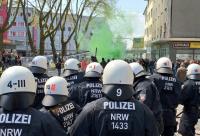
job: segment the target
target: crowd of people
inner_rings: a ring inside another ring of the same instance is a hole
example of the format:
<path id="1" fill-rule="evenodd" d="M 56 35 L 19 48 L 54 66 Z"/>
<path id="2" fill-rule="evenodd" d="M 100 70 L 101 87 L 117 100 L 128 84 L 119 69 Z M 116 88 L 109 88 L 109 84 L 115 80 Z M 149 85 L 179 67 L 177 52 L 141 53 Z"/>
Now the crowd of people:
<path id="1" fill-rule="evenodd" d="M 11 52 L 6 51 L 2 51 L 1 53 L 0 51 L 0 66 L 2 69 L 3 70 L 11 66 L 20 65 L 22 65 L 21 58 L 21 57 L 17 52 L 9 51 Z"/>
<path id="2" fill-rule="evenodd" d="M 150 61 L 142 59 L 136 60 L 110 60 L 106 61 L 102 57 L 102 61 L 98 63 L 96 57 L 91 57 L 91 63 L 83 59 L 80 61 L 74 58 L 67 59 L 64 64 L 63 73 L 61 71 L 61 59 L 56 65 L 58 72 L 58 76 L 49 77 L 47 73 L 47 58 L 44 56 L 35 56 L 32 61 L 30 68 L 19 66 L 13 66 L 6 69 L 1 76 L 0 85 L 0 135 L 36 136 L 107 136 L 111 135 L 116 136 L 174 136 L 176 131 L 183 136 L 195 136 L 195 126 L 198 122 L 200 101 L 200 66 L 197 61 L 184 61 L 178 60 L 174 65 L 169 58 L 165 57 L 160 58 L 156 61 Z M 179 104 L 183 105 L 183 109 L 179 125 L 179 129 L 176 119 L 176 109 Z"/>

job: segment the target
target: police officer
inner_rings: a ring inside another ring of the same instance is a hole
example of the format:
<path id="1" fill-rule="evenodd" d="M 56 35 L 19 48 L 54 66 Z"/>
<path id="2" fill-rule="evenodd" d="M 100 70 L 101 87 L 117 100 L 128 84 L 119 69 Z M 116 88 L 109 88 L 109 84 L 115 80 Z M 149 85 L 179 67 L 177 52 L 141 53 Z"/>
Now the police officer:
<path id="1" fill-rule="evenodd" d="M 195 130 L 194 126 L 196 125 L 198 121 L 199 109 L 198 109 L 200 105 L 200 66 L 197 64 L 190 64 L 187 69 L 187 79 L 184 83 L 182 89 L 180 97 L 180 102 L 184 107 L 182 116 L 180 120 L 180 123 L 178 132 L 184 136 L 195 136 Z"/>
<path id="2" fill-rule="evenodd" d="M 75 121 L 70 130 L 70 135 L 73 136 L 90 136 L 88 135 L 95 136 L 107 136 L 111 135 L 116 136 L 158 136 L 155 119 L 151 111 L 144 105 L 139 102 L 133 98 L 133 90 L 132 86 L 133 80 L 133 75 L 129 64 L 121 60 L 114 60 L 107 64 L 104 70 L 103 75 L 103 87 L 102 91 L 105 96 L 97 100 L 87 104 L 82 111 Z"/>
<path id="3" fill-rule="evenodd" d="M 13 66 L 4 71 L 1 77 L 0 84 L 0 107 L 1 105 L 0 112 L 0 135 L 3 136 L 55 136 L 59 135 L 60 136 L 66 136 L 65 131 L 60 127 L 58 123 L 54 121 L 52 117 L 48 115 L 45 115 L 39 111 L 35 109 L 30 107 L 33 103 L 36 92 L 36 83 L 33 75 L 30 70 L 24 67 L 20 66 Z"/>
<path id="4" fill-rule="evenodd" d="M 41 103 L 44 96 L 44 87 L 45 83 L 49 77 L 46 73 L 47 69 L 47 58 L 44 56 L 37 56 L 33 58 L 30 69 L 31 70 L 33 74 L 36 79 L 37 83 L 37 88 L 35 100 L 32 106 L 37 109 L 41 109 L 42 107 L 42 103 Z"/>
<path id="5" fill-rule="evenodd" d="M 80 107 L 72 101 L 70 100 L 68 100 L 68 95 L 67 82 L 64 78 L 56 76 L 54 76 L 47 80 L 47 81 L 45 85 L 45 96 L 42 102 L 42 103 L 44 107 L 40 110 L 46 114 L 49 114 L 53 116 L 59 123 L 67 133 L 70 126 L 71 126 L 79 112 L 80 112 Z"/>
<path id="6" fill-rule="evenodd" d="M 144 69 L 139 63 L 135 62 L 128 64 L 131 66 L 133 73 L 135 77 L 135 79 L 133 84 L 134 94 L 135 92 L 134 97 L 140 101 L 141 102 L 147 105 L 151 110 L 153 112 L 158 124 L 157 126 L 158 126 L 159 133 L 162 134 L 164 128 L 163 127 L 162 111 L 162 107 L 161 106 L 159 93 L 156 86 L 155 85 L 151 80 L 146 78 L 147 74 Z"/>
<path id="7" fill-rule="evenodd" d="M 86 105 L 88 103 L 97 99 L 101 98 L 102 96 L 102 91 L 101 93 L 102 87 L 102 83 L 101 78 L 103 70 L 103 68 L 100 63 L 95 62 L 91 62 L 87 67 L 85 73 L 85 81 L 76 85 L 73 87 L 72 88 L 72 92 L 70 98 L 76 102 L 82 107 Z"/>
<path id="8" fill-rule="evenodd" d="M 63 74 L 64 72 L 64 77 L 68 83 L 69 93 L 71 89 L 70 90 L 71 86 L 73 86 L 75 84 L 81 83 L 83 80 L 84 74 L 83 72 L 79 72 L 80 64 L 80 63 L 77 59 L 71 58 L 67 60 L 66 60 L 64 64 L 64 69 Z"/>
<path id="9" fill-rule="evenodd" d="M 160 100 L 161 102 L 163 115 L 164 131 L 162 135 L 165 136 L 174 136 L 174 134 L 176 130 L 177 123 L 176 122 L 176 109 L 178 105 L 178 98 L 180 93 L 181 87 L 180 83 L 174 78 L 172 68 L 172 63 L 170 59 L 166 57 L 163 57 L 159 59 L 156 64 L 156 74 L 155 72 L 152 76 L 148 77 L 154 81 L 154 83 L 155 83 L 160 95 Z"/>

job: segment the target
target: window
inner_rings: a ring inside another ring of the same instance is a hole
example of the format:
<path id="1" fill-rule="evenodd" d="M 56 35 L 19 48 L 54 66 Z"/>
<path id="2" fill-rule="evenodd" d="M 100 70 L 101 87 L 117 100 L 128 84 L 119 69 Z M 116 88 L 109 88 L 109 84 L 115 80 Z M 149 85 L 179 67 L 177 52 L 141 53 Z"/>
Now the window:
<path id="1" fill-rule="evenodd" d="M 18 22 L 18 26 L 25 26 L 25 23 L 23 22 Z"/>
<path id="2" fill-rule="evenodd" d="M 71 31 L 71 27 L 68 27 L 68 31 L 70 32 Z"/>
<path id="3" fill-rule="evenodd" d="M 164 39 L 166 36 L 166 31 L 167 27 L 166 29 L 166 23 L 164 23 Z"/>
<path id="4" fill-rule="evenodd" d="M 162 26 L 160 26 L 160 38 L 162 38 Z"/>
<path id="5" fill-rule="evenodd" d="M 13 32 L 13 36 L 16 36 L 16 32 Z"/>
<path id="6" fill-rule="evenodd" d="M 21 31 L 23 32 L 18 32 L 18 36 L 23 37 L 25 36 L 25 32 Z"/>

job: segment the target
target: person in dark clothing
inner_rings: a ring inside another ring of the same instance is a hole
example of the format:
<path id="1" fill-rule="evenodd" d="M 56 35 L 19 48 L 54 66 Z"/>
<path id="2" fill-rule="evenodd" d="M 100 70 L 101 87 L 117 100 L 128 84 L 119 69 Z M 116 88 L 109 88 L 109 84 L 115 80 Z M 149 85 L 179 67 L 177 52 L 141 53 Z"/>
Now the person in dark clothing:
<path id="1" fill-rule="evenodd" d="M 80 64 L 80 63 L 77 59 L 71 58 L 67 60 L 66 61 L 64 65 L 64 71 L 63 73 L 64 77 L 68 83 L 68 90 L 71 94 L 71 87 L 79 83 L 83 82 L 84 76 L 84 72 L 79 72 Z"/>
<path id="2" fill-rule="evenodd" d="M 83 107 L 88 103 L 93 101 L 102 97 L 102 91 L 101 93 L 102 87 L 101 76 L 103 71 L 103 67 L 98 63 L 96 62 L 92 62 L 87 66 L 85 74 L 85 81 L 76 85 L 72 88 L 72 90 L 70 94 L 70 98 L 76 102 L 76 103 L 82 107 Z"/>
<path id="3" fill-rule="evenodd" d="M 44 97 L 45 93 L 44 95 L 44 86 L 46 82 L 49 78 L 50 77 L 46 74 L 47 68 L 47 58 L 44 56 L 35 56 L 37 57 L 33 58 L 32 63 L 30 69 L 31 70 L 33 74 L 36 79 L 37 83 L 37 88 L 35 100 L 32 106 L 37 109 L 41 109 L 42 107 L 42 101 Z"/>
<path id="4" fill-rule="evenodd" d="M 156 73 L 149 77 L 155 84 L 158 90 L 160 95 L 160 99 L 162 107 L 163 119 L 164 127 L 164 131 L 162 135 L 163 136 L 174 136 L 174 134 L 176 131 L 177 124 L 176 119 L 176 109 L 178 105 L 178 100 L 180 93 L 181 88 L 181 84 L 177 81 L 175 77 L 173 76 L 172 63 L 170 59 L 165 57 L 163 57 L 159 59 L 156 64 Z"/>
<path id="5" fill-rule="evenodd" d="M 74 102 L 68 99 L 68 95 L 67 82 L 64 78 L 56 76 L 54 76 L 47 80 L 46 84 L 45 85 L 45 96 L 42 102 L 42 103 L 44 107 L 40 110 L 44 113 L 52 116 L 61 126 L 65 131 L 67 134 L 68 132 L 68 130 L 73 123 L 76 117 L 80 111 L 81 110 L 79 106 Z"/>
<path id="6" fill-rule="evenodd" d="M 14 66 L 9 68 L 4 71 L 1 77 L 0 86 L 0 100 L 1 98 L 0 104 L 1 108 L 0 109 L 0 119 L 1 117 L 0 126 L 0 135 L 9 136 L 66 136 L 66 133 L 52 117 L 48 115 L 46 115 L 37 110 L 33 108 L 31 108 L 32 103 L 33 103 L 36 92 L 36 86 L 37 86 L 33 75 L 30 70 L 24 67 L 18 66 Z"/>
<path id="7" fill-rule="evenodd" d="M 134 84 L 133 82 L 134 97 L 140 101 L 141 102 L 148 106 L 153 113 L 156 119 L 158 128 L 160 134 L 162 134 L 164 128 L 163 124 L 162 113 L 162 106 L 161 106 L 159 93 L 156 86 L 151 80 L 146 78 L 147 74 L 144 69 L 139 63 L 135 62 L 134 62 L 130 64 L 131 67 L 134 75 L 135 77 Z"/>
<path id="8" fill-rule="evenodd" d="M 196 64 L 190 64 L 187 69 L 187 79 L 184 83 L 181 92 L 181 94 L 179 98 L 180 103 L 184 106 L 183 111 L 183 113 L 180 120 L 180 123 L 178 132 L 183 136 L 195 136 L 195 125 L 197 124 L 199 116 L 200 97 L 200 90 L 199 92 L 200 84 L 200 65 Z"/>
<path id="9" fill-rule="evenodd" d="M 102 91 L 104 95 L 104 97 L 87 104 L 77 118 L 72 126 L 70 130 L 70 136 L 107 136 L 111 135 L 116 136 L 159 136 L 157 129 L 155 120 L 153 115 L 149 108 L 139 102 L 133 98 L 133 92 L 132 87 L 133 79 L 133 75 L 129 64 L 121 60 L 115 60 L 107 64 L 104 70 L 103 75 L 103 87 Z"/>
<path id="10" fill-rule="evenodd" d="M 58 72 L 58 76 L 62 75 L 61 74 L 62 62 L 60 58 L 59 60 L 56 64 L 56 68 Z"/>
<path id="11" fill-rule="evenodd" d="M 107 59 L 107 63 L 111 62 L 110 61 L 110 59 Z"/>
<path id="12" fill-rule="evenodd" d="M 98 62 L 97 58 L 95 57 L 97 56 L 91 56 L 91 61 L 94 62 Z"/>
<path id="13" fill-rule="evenodd" d="M 107 64 L 104 58 L 103 57 L 101 62 L 102 63 L 100 63 L 103 68 L 105 68 L 106 64 Z"/>

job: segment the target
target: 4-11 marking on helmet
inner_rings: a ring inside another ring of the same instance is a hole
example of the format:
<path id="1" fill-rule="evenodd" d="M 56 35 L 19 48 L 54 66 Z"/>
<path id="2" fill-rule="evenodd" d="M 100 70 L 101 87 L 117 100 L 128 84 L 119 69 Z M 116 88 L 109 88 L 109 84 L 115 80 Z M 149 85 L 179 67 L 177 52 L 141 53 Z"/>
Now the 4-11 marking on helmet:
<path id="1" fill-rule="evenodd" d="M 13 88 L 13 86 L 17 86 L 18 88 L 22 87 L 20 88 L 26 87 L 26 81 L 24 80 L 19 80 L 16 82 L 10 81 L 7 86 L 10 88 Z"/>

